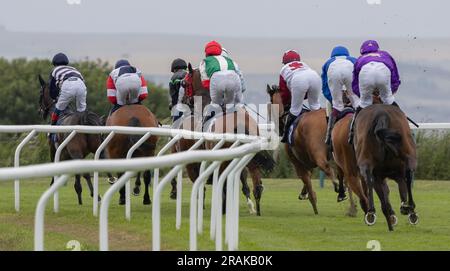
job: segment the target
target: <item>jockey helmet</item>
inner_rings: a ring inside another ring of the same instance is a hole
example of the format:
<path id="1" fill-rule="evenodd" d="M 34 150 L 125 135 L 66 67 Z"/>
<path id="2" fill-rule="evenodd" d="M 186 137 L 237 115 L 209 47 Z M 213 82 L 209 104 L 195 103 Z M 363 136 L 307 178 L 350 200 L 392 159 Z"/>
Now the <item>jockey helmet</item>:
<path id="1" fill-rule="evenodd" d="M 222 47 L 221 46 L 218 42 L 214 41 L 210 41 L 212 42 L 207 43 L 205 47 L 205 52 L 206 56 L 217 56 L 221 55 L 222 51 Z"/>
<path id="2" fill-rule="evenodd" d="M 120 60 L 118 60 L 115 65 L 115 69 L 117 69 L 124 66 L 130 66 L 130 64 L 128 60 L 122 59 Z"/>
<path id="3" fill-rule="evenodd" d="M 379 46 L 377 42 L 378 41 L 372 40 L 366 40 L 362 45 L 360 51 L 361 54 L 365 54 L 369 53 L 376 52 L 379 50 Z"/>
<path id="4" fill-rule="evenodd" d="M 187 69 L 187 64 L 185 60 L 178 58 L 174 60 L 173 61 L 171 65 L 171 71 L 172 73 L 176 71 L 176 70 L 183 69 Z"/>
<path id="5" fill-rule="evenodd" d="M 58 53 L 53 57 L 52 62 L 53 66 L 69 65 L 69 60 L 67 56 L 63 53 Z"/>
<path id="6" fill-rule="evenodd" d="M 283 56 L 282 63 L 285 64 L 295 61 L 300 61 L 301 58 L 300 57 L 299 53 L 296 51 L 291 49 L 291 50 L 286 51 Z"/>

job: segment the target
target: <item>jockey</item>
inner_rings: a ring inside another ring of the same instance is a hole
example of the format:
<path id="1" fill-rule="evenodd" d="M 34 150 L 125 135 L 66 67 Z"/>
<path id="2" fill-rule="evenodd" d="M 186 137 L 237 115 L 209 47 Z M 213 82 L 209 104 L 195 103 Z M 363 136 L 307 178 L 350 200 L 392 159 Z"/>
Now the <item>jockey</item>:
<path id="1" fill-rule="evenodd" d="M 175 106 L 181 101 L 181 97 L 183 97 L 184 93 L 182 85 L 182 82 L 185 77 L 187 73 L 187 62 L 182 59 L 178 58 L 172 61 L 171 67 L 171 71 L 173 74 L 170 80 L 169 85 L 169 91 L 171 100 L 169 106 L 169 110 L 172 110 L 173 106 Z M 173 116 L 173 121 L 175 121 L 182 116 L 182 112 L 175 112 L 176 115 Z"/>
<path id="2" fill-rule="evenodd" d="M 368 40 L 363 43 L 360 50 L 361 54 L 354 66 L 353 78 L 353 91 L 360 96 L 360 103 L 353 117 L 349 137 L 349 143 L 352 144 L 353 136 L 354 122 L 358 113 L 364 108 L 372 104 L 373 100 L 373 92 L 378 89 L 380 97 L 383 104 L 389 104 L 398 106 L 393 95 L 398 89 L 401 83 L 396 63 L 392 56 L 388 52 L 380 50 L 377 42 L 373 40 Z"/>
<path id="3" fill-rule="evenodd" d="M 244 78 L 242 72 L 236 62 L 235 65 L 236 71 L 240 78 L 241 82 L 241 92 L 237 92 L 236 94 L 234 103 L 237 104 L 241 103 L 243 100 L 243 94 L 246 90 Z M 222 56 L 230 58 L 230 54 L 229 54 L 228 50 L 222 47 Z"/>
<path id="4" fill-rule="evenodd" d="M 60 115 L 67 107 L 71 101 L 76 100 L 76 110 L 83 113 L 86 109 L 86 99 L 87 89 L 82 76 L 81 73 L 71 66 L 68 66 L 69 62 L 68 57 L 62 53 L 58 53 L 53 58 L 52 63 L 54 67 L 50 75 L 50 80 L 49 89 L 51 98 L 57 101 L 55 108 L 51 115 L 51 125 L 56 125 Z"/>
<path id="5" fill-rule="evenodd" d="M 309 104 L 311 110 L 320 110 L 319 96 L 321 85 L 321 81 L 320 76 L 303 62 L 301 62 L 299 53 L 294 50 L 289 50 L 284 53 L 282 61 L 284 65 L 280 71 L 279 86 L 281 98 L 286 111 L 289 107 L 289 113 L 284 128 L 283 137 L 280 142 L 287 143 L 289 128 L 295 120 L 301 114 L 304 99 L 307 97 Z"/>
<path id="6" fill-rule="evenodd" d="M 348 98 L 351 102 L 353 107 L 356 108 L 359 103 L 359 97 L 353 93 L 352 87 L 353 73 L 353 69 L 356 59 L 350 56 L 348 49 L 342 46 L 337 46 L 332 50 L 331 57 L 322 67 L 322 90 L 323 94 L 332 105 L 333 108 L 329 118 L 325 144 L 326 143 L 330 147 L 331 139 L 331 132 L 335 123 L 337 118 L 344 109 L 343 94 L 343 90 L 345 90 Z"/>
<path id="7" fill-rule="evenodd" d="M 237 64 L 230 58 L 222 55 L 222 48 L 220 44 L 215 41 L 211 41 L 205 45 L 205 59 L 200 64 L 199 69 L 203 86 L 210 91 L 211 104 L 220 106 L 224 106 L 227 104 L 234 104 L 242 102 L 238 99 L 242 96 L 237 95 L 242 91 L 242 83 L 238 73 L 237 73 L 236 68 Z"/>
<path id="8" fill-rule="evenodd" d="M 122 106 L 128 104 L 138 104 L 148 96 L 148 90 L 146 81 L 139 70 L 131 65 L 127 60 L 120 60 L 116 62 L 114 70 L 110 74 L 107 79 L 106 86 L 107 84 L 107 94 L 108 100 L 114 105 L 110 112 L 110 115 Z"/>

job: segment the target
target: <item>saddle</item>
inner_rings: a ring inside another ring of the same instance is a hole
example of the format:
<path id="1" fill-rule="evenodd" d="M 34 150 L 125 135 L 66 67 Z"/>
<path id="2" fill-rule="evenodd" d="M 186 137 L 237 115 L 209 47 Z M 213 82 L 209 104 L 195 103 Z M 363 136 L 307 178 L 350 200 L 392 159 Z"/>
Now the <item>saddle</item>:
<path id="1" fill-rule="evenodd" d="M 354 114 L 355 113 L 355 109 L 351 107 L 345 107 L 340 113 L 337 117 L 335 123 L 336 123 L 345 117 L 350 114 Z"/>
<path id="2" fill-rule="evenodd" d="M 291 146 L 294 144 L 295 140 L 295 134 L 294 132 L 299 123 L 302 118 L 304 114 L 311 111 L 309 108 L 303 107 L 299 115 L 292 124 L 289 128 L 288 140 L 288 144 Z"/>

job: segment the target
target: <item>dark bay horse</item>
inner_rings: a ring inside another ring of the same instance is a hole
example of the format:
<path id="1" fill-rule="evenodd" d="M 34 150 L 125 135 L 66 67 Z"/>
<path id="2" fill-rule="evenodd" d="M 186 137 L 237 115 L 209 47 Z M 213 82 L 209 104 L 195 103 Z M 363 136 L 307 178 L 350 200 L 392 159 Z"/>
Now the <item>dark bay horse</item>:
<path id="1" fill-rule="evenodd" d="M 106 122 L 106 126 L 120 126 L 143 127 L 158 127 L 158 120 L 152 112 L 143 105 L 139 104 L 134 104 L 132 105 L 125 105 L 121 107 L 109 116 Z M 129 149 L 142 137 L 139 135 L 132 135 L 116 134 L 109 143 L 107 147 L 108 158 L 114 159 L 125 158 Z M 147 157 L 154 156 L 158 137 L 155 136 L 151 136 L 134 152 L 133 157 Z M 151 176 L 150 171 L 144 171 L 144 177 L 145 191 L 143 200 L 143 204 L 147 205 L 151 203 L 148 189 L 151 181 Z M 119 204 L 125 204 L 125 187 L 120 188 L 120 195 Z M 118 174 L 119 178 L 122 174 L 122 173 Z"/>
<path id="2" fill-rule="evenodd" d="M 368 193 L 368 211 L 364 219 L 368 225 L 373 225 L 376 220 L 375 209 L 373 195 L 374 188 L 381 202 L 382 209 L 388 225 L 388 229 L 392 231 L 397 219 L 389 201 L 389 188 L 386 182 L 386 178 L 394 179 L 399 184 L 400 196 L 402 204 L 400 209 L 402 214 L 408 214 L 408 219 L 411 224 L 416 224 L 418 221 L 418 217 L 415 211 L 415 205 L 412 192 L 412 184 L 413 174 L 417 165 L 416 148 L 406 116 L 398 107 L 390 105 L 374 104 L 362 110 L 358 115 L 355 121 L 354 145 L 357 163 L 361 175 L 367 183 Z"/>
<path id="3" fill-rule="evenodd" d="M 62 151 L 60 161 L 78 159 L 84 159 L 89 153 L 95 153 L 102 141 L 101 135 L 97 134 L 84 134 L 78 133 L 74 137 Z M 101 126 L 101 120 L 99 116 L 90 111 L 86 110 L 85 112 L 70 112 L 61 116 L 60 125 L 82 125 Z M 56 102 L 49 96 L 49 88 L 47 82 L 39 74 L 38 78 L 41 85 L 39 103 L 40 109 L 39 111 L 44 120 L 46 120 L 51 110 L 53 110 Z M 49 142 L 51 161 L 54 162 L 56 148 L 55 144 L 61 144 L 67 136 L 69 134 L 56 134 L 56 142 L 53 142 L 49 137 L 48 144 Z M 78 197 L 78 201 L 81 206 L 82 203 L 82 190 L 80 174 L 76 174 L 74 187 Z M 89 172 L 82 175 L 86 180 L 89 188 L 91 197 L 93 196 L 93 188 Z M 51 184 L 53 184 L 54 179 L 52 178 Z"/>
<path id="4" fill-rule="evenodd" d="M 312 186 L 311 179 L 312 172 L 314 168 L 319 167 L 332 181 L 336 192 L 338 192 L 338 202 L 346 199 L 345 190 L 343 186 L 339 186 L 335 178 L 335 174 L 328 161 L 327 148 L 325 141 L 325 137 L 327 126 L 326 113 L 324 108 L 319 110 L 304 113 L 295 131 L 295 141 L 292 147 L 288 144 L 285 144 L 285 149 L 291 162 L 293 165 L 299 178 L 303 181 L 304 185 L 299 197 L 300 201 L 309 198 L 315 214 L 318 214 L 317 205 L 317 196 Z M 279 107 L 280 122 L 280 127 L 284 127 L 284 121 L 283 116 L 285 116 L 284 108 L 278 88 L 267 85 L 267 92 L 270 96 L 271 104 L 277 104 Z"/>
<path id="5" fill-rule="evenodd" d="M 181 102 L 189 108 L 190 113 L 186 114 L 174 124 L 173 128 L 202 132 L 202 113 L 206 105 L 208 105 L 211 101 L 209 91 L 202 86 L 199 69 L 193 69 L 190 62 L 188 65 L 188 73 L 185 79 L 185 94 Z M 181 138 L 175 145 L 172 151 L 177 152 L 187 151 L 189 149 L 195 144 L 195 140 Z M 193 183 L 199 175 L 200 167 L 200 163 L 193 163 L 185 165 L 188 176 Z M 172 182 L 172 188 L 171 197 L 176 199 L 176 182 Z M 200 104 L 195 104 L 193 99 L 199 99 Z M 197 149 L 204 149 L 204 143 L 203 145 Z M 186 96 L 186 92 L 193 92 Z"/>

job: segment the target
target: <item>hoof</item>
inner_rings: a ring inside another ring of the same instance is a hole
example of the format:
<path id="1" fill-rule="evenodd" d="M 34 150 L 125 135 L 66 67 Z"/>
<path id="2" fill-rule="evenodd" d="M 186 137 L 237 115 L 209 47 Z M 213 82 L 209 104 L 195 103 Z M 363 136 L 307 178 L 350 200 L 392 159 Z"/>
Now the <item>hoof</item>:
<path id="1" fill-rule="evenodd" d="M 408 220 L 411 225 L 417 225 L 419 221 L 419 218 L 417 214 L 415 213 L 410 213 L 408 216 Z"/>
<path id="2" fill-rule="evenodd" d="M 398 220 L 396 215 L 391 215 L 389 218 L 392 226 L 396 226 L 398 224 Z"/>
<path id="3" fill-rule="evenodd" d="M 140 188 L 139 187 L 135 187 L 133 190 L 133 195 L 135 196 L 139 196 L 140 192 Z"/>
<path id="4" fill-rule="evenodd" d="M 121 197 L 119 200 L 119 205 L 125 205 L 125 198 L 122 199 Z"/>
<path id="5" fill-rule="evenodd" d="M 300 200 L 307 200 L 308 198 L 308 194 L 307 193 L 305 194 L 300 194 L 298 198 Z"/>
<path id="6" fill-rule="evenodd" d="M 338 203 L 344 201 L 348 199 L 348 197 L 344 194 L 343 196 L 339 195 L 338 194 L 337 201 Z"/>
<path id="7" fill-rule="evenodd" d="M 144 198 L 143 203 L 143 205 L 150 205 L 151 203 L 151 202 L 150 198 Z"/>
<path id="8" fill-rule="evenodd" d="M 175 200 L 177 199 L 177 192 L 171 192 L 170 195 L 170 199 Z"/>
<path id="9" fill-rule="evenodd" d="M 377 217 L 375 213 L 371 212 L 366 214 L 364 220 L 365 218 L 365 223 L 369 226 L 373 226 L 376 222 Z"/>
<path id="10" fill-rule="evenodd" d="M 401 205 L 400 209 L 400 213 L 403 215 L 408 215 L 409 213 L 409 207 L 406 203 L 402 202 Z"/>
<path id="11" fill-rule="evenodd" d="M 117 180 L 117 178 L 115 177 L 111 177 L 113 178 L 107 178 L 108 183 L 112 184 L 111 185 L 115 183 Z"/>

